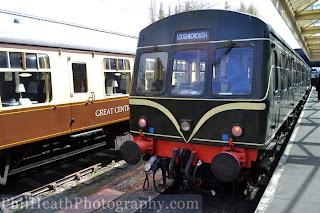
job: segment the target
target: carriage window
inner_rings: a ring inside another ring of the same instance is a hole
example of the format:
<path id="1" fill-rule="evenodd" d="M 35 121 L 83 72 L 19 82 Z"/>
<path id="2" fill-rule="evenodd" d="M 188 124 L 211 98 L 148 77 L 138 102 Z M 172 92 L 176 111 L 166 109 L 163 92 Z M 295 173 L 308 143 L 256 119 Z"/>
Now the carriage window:
<path id="1" fill-rule="evenodd" d="M 123 64 L 123 60 L 122 59 L 118 59 L 118 62 L 119 70 L 124 70 Z"/>
<path id="2" fill-rule="evenodd" d="M 130 72 L 105 72 L 105 87 L 106 95 L 108 96 L 121 95 L 128 94 L 129 92 L 129 90 L 131 78 Z"/>
<path id="3" fill-rule="evenodd" d="M 296 85 L 296 63 L 295 65 L 294 61 L 292 61 L 292 75 L 293 73 L 292 81 L 294 88 Z"/>
<path id="4" fill-rule="evenodd" d="M 22 53 L 17 53 L 11 52 L 9 53 L 10 59 L 10 67 L 16 69 L 22 69 Z"/>
<path id="5" fill-rule="evenodd" d="M 289 58 L 287 60 L 287 67 L 286 65 L 287 73 L 287 84 L 288 88 L 291 88 L 292 86 L 292 60 L 293 59 Z"/>
<path id="6" fill-rule="evenodd" d="M 298 72 L 299 80 L 298 81 L 300 85 L 302 82 L 302 78 L 301 67 L 299 63 L 298 68 L 298 70 L 299 74 Z"/>
<path id="7" fill-rule="evenodd" d="M 26 53 L 26 68 L 29 69 L 37 69 L 37 59 L 36 54 L 30 53 Z"/>
<path id="8" fill-rule="evenodd" d="M 177 52 L 174 57 L 173 71 L 172 76 L 172 87 L 171 91 L 173 95 L 198 95 L 202 93 L 204 89 L 205 69 L 206 60 L 207 56 L 205 50 L 196 50 L 192 51 L 185 51 Z"/>
<path id="9" fill-rule="evenodd" d="M 125 66 L 125 70 L 130 70 L 130 64 L 129 60 L 125 59 L 124 62 Z"/>
<path id="10" fill-rule="evenodd" d="M 247 95 L 251 93 L 252 89 L 253 63 L 253 50 L 250 48 L 233 48 L 228 54 L 223 57 L 219 64 L 215 67 L 213 67 L 213 80 L 212 89 L 213 93 L 221 95 Z M 217 49 L 215 53 L 216 61 L 223 53 L 225 49 Z"/>
<path id="11" fill-rule="evenodd" d="M 285 68 L 286 64 L 285 55 L 281 55 L 281 63 L 280 65 L 281 69 L 280 67 L 281 71 L 280 69 L 281 79 L 281 90 L 285 90 L 283 89 L 287 88 L 287 82 L 286 67 Z"/>
<path id="12" fill-rule="evenodd" d="M 50 69 L 49 56 L 45 54 L 38 54 L 39 66 L 40 69 Z"/>
<path id="13" fill-rule="evenodd" d="M 8 53 L 6 52 L 0 52 L 0 68 L 7 68 L 9 67 L 8 58 Z"/>
<path id="14" fill-rule="evenodd" d="M 164 86 L 167 67 L 168 53 L 166 52 L 155 52 L 153 53 L 143 53 L 140 58 L 140 59 L 137 82 L 136 89 L 139 93 L 159 93 L 164 91 Z"/>
<path id="15" fill-rule="evenodd" d="M 275 83 L 274 88 L 274 89 L 276 92 L 279 88 L 278 87 L 278 81 L 279 83 L 278 76 L 278 67 L 277 54 L 278 53 L 274 52 L 273 56 L 273 60 L 274 70 L 273 68 L 274 72 L 274 85 Z"/>
<path id="16" fill-rule="evenodd" d="M 286 69 L 291 69 L 291 60 L 288 58 L 286 58 Z"/>
<path id="17" fill-rule="evenodd" d="M 110 59 L 110 64 L 111 70 L 117 70 L 116 61 L 116 59 Z"/>
<path id="18" fill-rule="evenodd" d="M 103 60 L 103 66 L 105 70 L 110 70 L 110 59 L 106 58 Z"/>
<path id="19" fill-rule="evenodd" d="M 288 74 L 287 78 L 288 82 L 288 86 L 289 88 L 292 87 L 292 71 L 290 70 L 288 70 Z"/>
<path id="20" fill-rule="evenodd" d="M 3 107 L 9 107 L 23 105 L 31 105 L 41 103 L 45 103 L 50 102 L 52 98 L 51 85 L 51 72 L 0 72 L 0 94 L 1 102 Z"/>
<path id="21" fill-rule="evenodd" d="M 86 64 L 76 63 L 72 63 L 73 80 L 74 88 L 74 92 L 77 93 L 86 93 L 87 91 L 87 77 Z"/>

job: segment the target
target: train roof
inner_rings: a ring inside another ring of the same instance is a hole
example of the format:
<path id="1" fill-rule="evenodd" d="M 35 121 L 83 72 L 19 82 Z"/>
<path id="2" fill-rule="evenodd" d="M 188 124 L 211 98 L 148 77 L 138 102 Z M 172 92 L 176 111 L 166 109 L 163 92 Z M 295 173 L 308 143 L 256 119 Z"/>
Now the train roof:
<path id="1" fill-rule="evenodd" d="M 97 29 L 79 25 L 47 19 L 39 17 L 34 17 L 22 14 L 16 14 L 1 10 L 0 13 L 0 43 L 21 44 L 71 49 L 78 50 L 104 52 L 125 54 L 134 55 L 136 50 L 137 42 L 137 37 L 120 33 L 105 30 Z"/>
<path id="2" fill-rule="evenodd" d="M 140 32 L 138 46 L 139 47 L 155 45 L 162 45 L 176 42 L 174 42 L 176 32 L 180 32 L 192 30 L 196 30 L 209 29 L 209 40 L 214 41 L 229 40 L 253 38 L 269 38 L 269 26 L 257 17 L 246 14 L 227 10 L 218 10 L 199 10 L 180 13 L 160 20 L 152 24 L 145 28 Z"/>

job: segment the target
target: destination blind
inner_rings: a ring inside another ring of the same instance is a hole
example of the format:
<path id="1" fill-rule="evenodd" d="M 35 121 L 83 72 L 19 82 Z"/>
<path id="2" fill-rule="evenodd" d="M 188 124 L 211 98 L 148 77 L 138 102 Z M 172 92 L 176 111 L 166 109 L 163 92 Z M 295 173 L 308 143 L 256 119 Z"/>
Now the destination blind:
<path id="1" fill-rule="evenodd" d="M 204 41 L 209 40 L 209 30 L 196 30 L 194 31 L 188 31 L 180 32 L 176 32 L 175 43 L 188 42 Z"/>

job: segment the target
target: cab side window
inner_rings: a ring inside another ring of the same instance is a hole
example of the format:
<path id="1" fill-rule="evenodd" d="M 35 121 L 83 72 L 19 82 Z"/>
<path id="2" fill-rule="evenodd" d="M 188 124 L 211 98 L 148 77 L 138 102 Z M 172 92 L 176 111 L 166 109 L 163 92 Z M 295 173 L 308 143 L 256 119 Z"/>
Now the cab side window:
<path id="1" fill-rule="evenodd" d="M 219 95 L 248 95 L 252 92 L 253 70 L 253 49 L 246 47 L 240 48 L 232 48 L 226 55 L 225 52 L 226 49 L 216 49 L 215 54 L 215 61 L 219 62 L 213 70 L 212 89 L 212 93 Z"/>
<path id="2" fill-rule="evenodd" d="M 160 93 L 164 91 L 165 87 L 165 82 L 167 70 L 168 54 L 167 52 L 156 52 L 152 53 L 144 53 L 140 56 L 140 60 L 137 80 L 136 87 L 137 92 L 141 94 L 152 93 Z"/>
<path id="3" fill-rule="evenodd" d="M 281 90 L 283 90 L 287 88 L 287 76 L 286 72 L 287 74 L 286 67 L 286 58 L 284 54 L 282 54 L 281 57 L 280 69 L 281 79 Z"/>
<path id="4" fill-rule="evenodd" d="M 292 86 L 292 61 L 291 59 L 287 59 L 287 80 L 288 88 L 291 88 Z"/>

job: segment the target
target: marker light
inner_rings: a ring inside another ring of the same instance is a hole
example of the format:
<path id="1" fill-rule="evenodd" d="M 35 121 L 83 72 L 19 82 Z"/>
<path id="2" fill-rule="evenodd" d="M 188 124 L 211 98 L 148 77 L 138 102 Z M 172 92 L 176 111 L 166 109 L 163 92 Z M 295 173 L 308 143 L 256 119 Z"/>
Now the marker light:
<path id="1" fill-rule="evenodd" d="M 236 125 L 234 126 L 233 126 L 232 130 L 232 134 L 236 137 L 238 137 L 242 135 L 242 128 L 240 126 Z"/>
<path id="2" fill-rule="evenodd" d="M 181 124 L 181 129 L 186 132 L 187 131 L 189 131 L 191 126 L 190 127 L 190 123 L 187 121 L 182 121 Z"/>
<path id="3" fill-rule="evenodd" d="M 140 118 L 138 123 L 141 128 L 144 128 L 146 126 L 147 122 L 145 118 Z"/>

